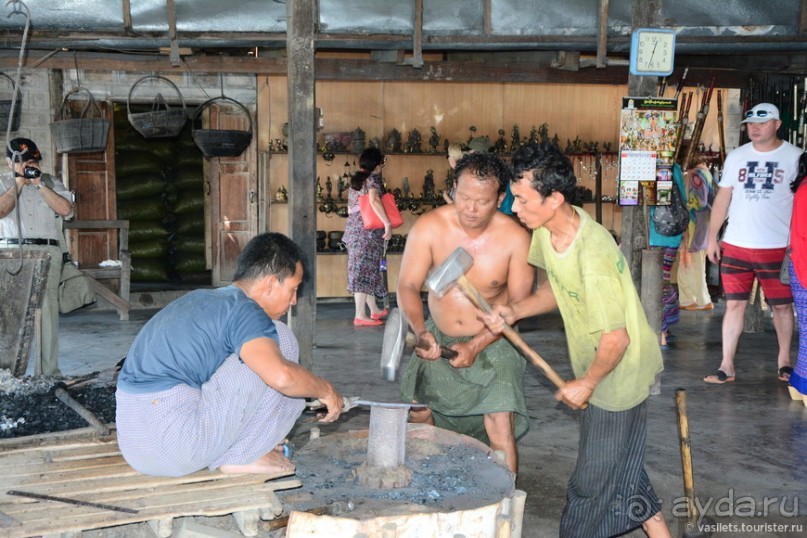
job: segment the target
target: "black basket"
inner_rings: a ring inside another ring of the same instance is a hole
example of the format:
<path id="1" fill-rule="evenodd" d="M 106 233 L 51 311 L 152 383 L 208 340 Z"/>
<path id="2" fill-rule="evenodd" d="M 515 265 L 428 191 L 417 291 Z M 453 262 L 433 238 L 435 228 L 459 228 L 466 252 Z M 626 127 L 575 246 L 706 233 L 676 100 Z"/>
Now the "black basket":
<path id="1" fill-rule="evenodd" d="M 50 124 L 52 138 L 55 145 L 57 153 L 87 153 L 105 151 L 107 142 L 109 127 L 109 122 L 103 118 L 101 110 L 92 93 L 86 88 L 78 87 L 67 93 L 64 98 L 58 117 L 63 118 Z M 88 99 L 80 113 L 78 118 L 71 118 L 71 110 L 68 103 L 70 96 L 83 91 L 88 95 Z"/>
<path id="2" fill-rule="evenodd" d="M 0 129 L 6 132 L 9 128 L 9 120 L 11 119 L 10 131 L 18 131 L 20 124 L 21 95 L 13 79 L 5 73 L 0 72 L 0 76 L 4 77 L 10 81 L 12 88 L 12 95 L 11 99 L 0 100 Z M 12 104 L 14 106 L 13 119 L 12 116 Z"/>
<path id="3" fill-rule="evenodd" d="M 188 116 L 183 96 L 175 84 L 168 79 L 158 75 L 149 75 L 141 78 L 132 85 L 127 100 L 127 111 L 128 119 L 133 128 L 139 132 L 144 138 L 172 138 L 178 136 L 187 122 Z M 147 79 L 157 79 L 168 83 L 176 92 L 181 103 L 181 108 L 171 108 L 159 92 L 152 103 L 152 112 L 132 113 L 129 108 L 133 93 L 136 87 Z"/>
<path id="4" fill-rule="evenodd" d="M 221 96 L 209 100 L 198 106 L 191 119 L 195 122 L 203 110 L 217 101 L 228 101 L 239 106 L 246 115 L 249 122 L 249 130 L 198 129 L 193 129 L 192 136 L 195 143 L 206 157 L 238 157 L 250 145 L 252 138 L 252 118 L 250 112 L 243 104 L 229 97 Z"/>

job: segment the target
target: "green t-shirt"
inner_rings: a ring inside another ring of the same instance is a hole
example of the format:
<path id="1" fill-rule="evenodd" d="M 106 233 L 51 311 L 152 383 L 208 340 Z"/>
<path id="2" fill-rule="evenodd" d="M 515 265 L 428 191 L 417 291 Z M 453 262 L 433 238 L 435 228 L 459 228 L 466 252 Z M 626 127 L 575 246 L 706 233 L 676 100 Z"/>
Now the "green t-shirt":
<path id="1" fill-rule="evenodd" d="M 599 383 L 589 402 L 607 411 L 621 411 L 634 407 L 646 399 L 656 374 L 663 369 L 661 352 L 656 335 L 648 324 L 624 257 L 608 231 L 592 219 L 584 210 L 574 207 L 580 217 L 580 226 L 573 242 L 562 254 L 557 253 L 551 245 L 549 232 L 544 228 L 534 229 L 528 262 L 545 270 L 564 322 L 572 368 L 576 377 L 581 377 L 593 361 L 602 333 L 627 327 L 630 343 L 618 365 Z"/>

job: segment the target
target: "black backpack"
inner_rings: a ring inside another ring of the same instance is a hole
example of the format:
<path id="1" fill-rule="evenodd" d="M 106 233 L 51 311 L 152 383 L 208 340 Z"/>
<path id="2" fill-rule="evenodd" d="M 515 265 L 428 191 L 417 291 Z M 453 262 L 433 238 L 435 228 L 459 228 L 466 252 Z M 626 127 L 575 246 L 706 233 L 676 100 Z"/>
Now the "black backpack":
<path id="1" fill-rule="evenodd" d="M 689 212 L 684 199 L 676 181 L 673 181 L 672 195 L 670 204 L 665 206 L 656 206 L 653 216 L 653 222 L 658 233 L 665 236 L 674 236 L 683 234 L 687 228 L 690 220 Z"/>

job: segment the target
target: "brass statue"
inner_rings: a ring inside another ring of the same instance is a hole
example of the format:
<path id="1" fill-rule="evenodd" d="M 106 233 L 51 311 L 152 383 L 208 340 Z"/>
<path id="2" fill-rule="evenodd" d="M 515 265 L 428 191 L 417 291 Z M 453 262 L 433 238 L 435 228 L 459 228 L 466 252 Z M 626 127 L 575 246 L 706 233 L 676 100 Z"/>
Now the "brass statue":
<path id="1" fill-rule="evenodd" d="M 420 132 L 416 129 L 412 129 L 409 134 L 407 142 L 405 148 L 405 153 L 422 153 L 421 144 L 422 142 Z"/>
<path id="2" fill-rule="evenodd" d="M 426 200 L 433 200 L 435 196 L 435 186 L 433 173 L 433 169 L 428 169 L 426 175 L 424 176 L 423 191 L 423 198 Z"/>
<path id="3" fill-rule="evenodd" d="M 440 142 L 440 137 L 435 127 L 430 127 L 431 135 L 429 139 L 429 144 L 431 148 L 431 153 L 438 153 L 437 148 Z"/>
<path id="4" fill-rule="evenodd" d="M 388 135 L 386 147 L 388 152 L 393 153 L 401 153 L 401 137 L 400 133 L 397 129 L 393 128 Z"/>
<path id="5" fill-rule="evenodd" d="M 361 128 L 357 127 L 352 133 L 351 144 L 352 153 L 358 155 L 362 153 L 365 149 L 365 132 Z"/>

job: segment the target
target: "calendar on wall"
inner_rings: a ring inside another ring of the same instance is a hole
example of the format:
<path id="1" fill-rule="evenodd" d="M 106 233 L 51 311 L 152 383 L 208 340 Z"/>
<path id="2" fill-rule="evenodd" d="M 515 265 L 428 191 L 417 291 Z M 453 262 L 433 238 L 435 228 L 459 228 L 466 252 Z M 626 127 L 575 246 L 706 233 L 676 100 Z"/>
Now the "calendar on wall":
<path id="1" fill-rule="evenodd" d="M 621 111 L 619 161 L 619 205 L 660 205 L 669 204 L 672 185 L 671 178 L 677 128 L 677 100 L 668 98 L 646 98 L 624 97 Z"/>

